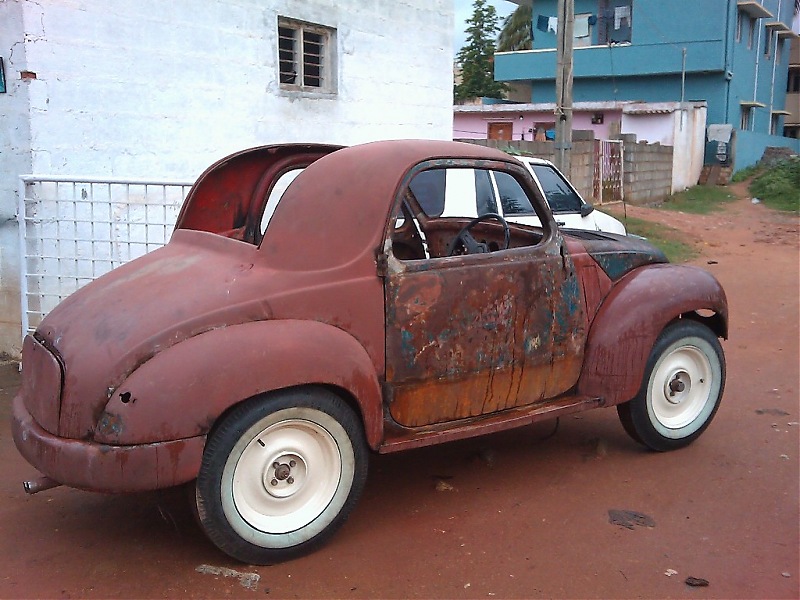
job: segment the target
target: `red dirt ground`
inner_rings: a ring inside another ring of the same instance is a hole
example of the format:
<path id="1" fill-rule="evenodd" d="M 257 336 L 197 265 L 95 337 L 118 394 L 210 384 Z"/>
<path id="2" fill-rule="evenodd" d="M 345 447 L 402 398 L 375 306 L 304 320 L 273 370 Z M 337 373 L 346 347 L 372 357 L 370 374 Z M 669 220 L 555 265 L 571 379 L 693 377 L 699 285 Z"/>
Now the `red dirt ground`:
<path id="1" fill-rule="evenodd" d="M 328 545 L 310 556 L 274 567 L 253 567 L 232 562 L 205 540 L 188 511 L 184 490 L 116 497 L 58 488 L 32 496 L 24 495 L 21 482 L 35 473 L 16 452 L 8 428 L 10 401 L 20 380 L 9 366 L 0 370 L 0 598 L 170 598 L 174 597 L 309 598 L 798 598 L 800 594 L 800 525 L 799 490 L 800 388 L 798 218 L 779 214 L 743 198 L 718 214 L 698 216 L 629 206 L 629 214 L 667 223 L 699 241 L 703 254 L 693 262 L 712 271 L 727 289 L 731 312 L 731 334 L 724 346 L 728 361 L 728 379 L 723 403 L 712 426 L 694 445 L 674 453 L 656 454 L 641 449 L 626 436 L 613 409 L 593 411 L 551 422 L 488 437 L 372 459 L 367 490 L 350 520 Z M 655 527 L 629 530 L 609 523 L 608 509 L 635 510 L 652 517 Z M 690 576 L 708 580 L 709 587 L 691 588 L 684 581 Z"/>

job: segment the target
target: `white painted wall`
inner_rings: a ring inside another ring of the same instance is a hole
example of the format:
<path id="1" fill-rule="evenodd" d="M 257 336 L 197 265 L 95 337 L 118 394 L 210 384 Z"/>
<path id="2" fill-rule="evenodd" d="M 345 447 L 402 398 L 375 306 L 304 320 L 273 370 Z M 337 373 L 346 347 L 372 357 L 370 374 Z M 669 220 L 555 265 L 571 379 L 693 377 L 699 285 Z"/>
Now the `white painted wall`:
<path id="1" fill-rule="evenodd" d="M 697 184 L 703 165 L 705 133 L 707 107 L 704 102 L 686 103 L 682 108 L 679 102 L 653 104 L 653 109 L 664 109 L 669 104 L 668 112 L 661 114 L 630 113 L 623 111 L 622 122 L 622 133 L 634 133 L 639 141 L 645 141 L 674 147 L 672 181 L 672 193 L 678 192 Z"/>
<path id="2" fill-rule="evenodd" d="M 675 151 L 673 155 L 673 174 L 672 189 L 673 193 L 681 191 L 697 184 L 702 171 L 704 159 L 705 131 L 707 116 L 707 106 L 699 106 L 679 111 L 676 111 L 673 123 L 673 135 Z"/>
<path id="3" fill-rule="evenodd" d="M 0 1 L 0 54 L 5 62 L 6 93 L 0 94 L 0 359 L 6 354 L 17 356 L 21 350 L 20 329 L 19 237 L 16 219 L 18 180 L 16 175 L 31 171 L 31 157 L 30 146 L 31 138 L 29 114 L 28 87 L 18 80 L 18 72 L 25 69 L 26 61 L 22 5 L 16 2 Z"/>
<path id="4" fill-rule="evenodd" d="M 622 119 L 622 134 L 635 133 L 638 141 L 646 141 L 649 143 L 658 143 L 669 146 L 673 146 L 673 122 L 674 118 L 672 112 L 664 114 L 632 114 L 623 112 Z"/>
<path id="5" fill-rule="evenodd" d="M 0 0 L 0 55 L 5 59 L 9 93 L 0 95 L 0 226 L 0 352 L 19 353 L 19 265 L 16 223 L 8 220 L 16 213 L 18 176 L 23 173 L 181 179 L 193 179 L 213 161 L 238 149 L 261 144 L 300 141 L 352 144 L 377 139 L 416 137 L 450 139 L 452 130 L 452 69 L 453 3 L 449 0 L 399 0 L 385 3 L 356 0 L 201 0 L 182 2 L 111 0 Z M 277 20 L 279 15 L 337 29 L 338 92 L 335 97 L 300 97 L 280 90 L 277 77 Z M 35 74 L 35 79 L 19 80 L 23 69 Z"/>

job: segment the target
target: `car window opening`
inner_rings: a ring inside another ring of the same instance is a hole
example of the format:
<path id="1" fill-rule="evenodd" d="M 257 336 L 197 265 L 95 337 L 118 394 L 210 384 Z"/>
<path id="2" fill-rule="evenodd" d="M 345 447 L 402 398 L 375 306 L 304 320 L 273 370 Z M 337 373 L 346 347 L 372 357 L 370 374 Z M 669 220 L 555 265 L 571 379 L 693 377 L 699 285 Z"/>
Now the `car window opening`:
<path id="1" fill-rule="evenodd" d="M 412 179 L 404 193 L 391 235 L 393 253 L 396 258 L 406 261 L 444 258 L 456 255 L 491 253 L 516 247 L 537 245 L 543 237 L 540 229 L 517 224 L 509 224 L 503 214 L 535 214 L 532 202 L 521 185 L 511 174 L 496 170 L 465 168 L 436 168 L 418 172 Z M 498 207 L 498 197 L 502 206 Z"/>

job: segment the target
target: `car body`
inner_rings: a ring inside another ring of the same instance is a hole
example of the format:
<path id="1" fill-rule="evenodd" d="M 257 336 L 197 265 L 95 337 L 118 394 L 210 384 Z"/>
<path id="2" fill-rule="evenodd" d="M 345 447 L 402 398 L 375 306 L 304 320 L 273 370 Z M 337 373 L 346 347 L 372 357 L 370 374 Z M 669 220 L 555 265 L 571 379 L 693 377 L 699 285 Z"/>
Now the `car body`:
<path id="1" fill-rule="evenodd" d="M 291 558 L 321 544 L 345 520 L 363 488 L 369 452 L 386 453 L 494 432 L 596 407 L 617 406 L 625 430 L 636 440 L 661 451 L 691 443 L 710 424 L 724 389 L 725 363 L 718 337 L 727 338 L 726 294 L 712 275 L 698 268 L 672 264 L 644 240 L 601 232 L 559 230 L 540 189 L 520 162 L 500 151 L 454 142 L 403 140 L 343 148 L 312 143 L 265 146 L 236 153 L 211 166 L 189 191 L 170 243 L 88 284 L 58 305 L 24 341 L 22 385 L 13 405 L 12 432 L 21 454 L 46 477 L 28 485 L 31 491 L 58 484 L 109 493 L 151 490 L 195 481 L 195 508 L 206 534 L 220 549 L 245 562 L 268 563 Z M 460 169 L 510 177 L 536 212 L 542 227 L 510 223 L 497 214 L 440 217 L 415 196 L 417 178 L 433 171 Z M 263 217 L 283 176 L 298 171 L 268 221 Z"/>
<path id="2" fill-rule="evenodd" d="M 597 209 L 591 204 L 585 201 L 579 193 L 569 181 L 550 161 L 538 158 L 518 155 L 517 159 L 529 170 L 546 199 L 559 227 L 600 231 L 623 235 L 627 233 L 624 224 L 617 219 Z M 511 219 L 521 223 L 537 226 L 541 224 L 533 219 L 527 220 L 520 217 L 515 217 Z"/>
<path id="3" fill-rule="evenodd" d="M 441 216 L 476 216 L 490 212 L 499 214 L 509 221 L 526 225 L 541 226 L 540 219 L 531 205 L 521 194 L 511 179 L 504 175 L 482 170 L 459 169 L 440 174 L 439 181 L 427 181 L 426 185 L 441 194 L 443 188 L 445 200 Z M 543 159 L 525 156 L 515 156 L 530 173 L 540 191 L 545 197 L 559 227 L 595 231 L 604 231 L 622 235 L 626 234 L 625 226 L 617 219 L 596 209 L 584 200 L 577 191 L 552 163 Z M 436 176 L 431 174 L 429 180 Z"/>

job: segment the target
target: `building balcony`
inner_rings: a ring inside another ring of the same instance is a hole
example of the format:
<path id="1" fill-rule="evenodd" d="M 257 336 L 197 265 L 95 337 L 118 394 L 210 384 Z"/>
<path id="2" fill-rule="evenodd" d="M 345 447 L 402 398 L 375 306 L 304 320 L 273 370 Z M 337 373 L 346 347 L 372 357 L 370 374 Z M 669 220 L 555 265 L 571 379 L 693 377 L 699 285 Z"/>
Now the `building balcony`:
<path id="1" fill-rule="evenodd" d="M 737 0 L 737 9 L 742 12 L 755 19 L 766 18 L 772 18 L 774 17 L 773 13 L 766 9 L 761 3 L 754 0 Z"/>
<path id="2" fill-rule="evenodd" d="M 578 47 L 574 49 L 574 65 L 573 70 L 575 78 L 603 78 L 637 76 L 653 76 L 682 73 L 683 64 L 682 48 L 686 49 L 686 73 L 724 72 L 724 40 L 684 42 L 680 45 L 655 43 L 647 44 Z M 538 49 L 533 50 L 499 53 L 495 54 L 495 79 L 503 82 L 553 80 L 556 72 L 556 49 Z"/>

